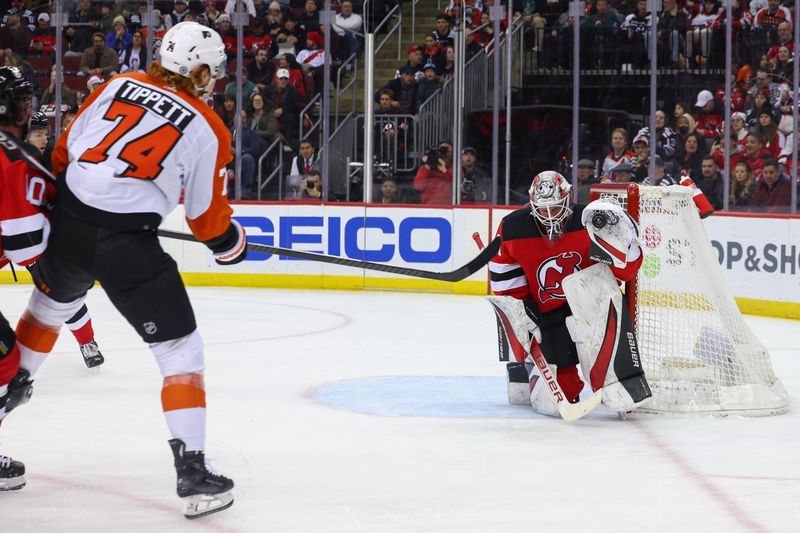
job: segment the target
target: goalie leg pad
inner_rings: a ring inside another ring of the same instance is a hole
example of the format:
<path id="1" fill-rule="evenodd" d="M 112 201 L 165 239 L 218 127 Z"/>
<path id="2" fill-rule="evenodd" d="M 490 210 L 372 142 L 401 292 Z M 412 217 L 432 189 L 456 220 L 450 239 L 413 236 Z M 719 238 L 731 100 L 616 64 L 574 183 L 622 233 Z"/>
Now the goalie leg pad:
<path id="1" fill-rule="evenodd" d="M 556 417 L 560 417 L 560 415 L 552 394 L 548 388 L 547 380 L 540 375 L 536 367 L 532 368 L 530 396 L 530 404 L 535 412 L 549 416 Z M 557 369 L 555 365 L 546 365 L 549 367 L 543 371 L 548 372 L 556 375 Z"/>
<path id="2" fill-rule="evenodd" d="M 576 344 L 582 371 L 589 380 L 593 391 L 603 388 L 603 403 L 615 411 L 628 411 L 649 400 L 651 393 L 642 369 L 635 337 L 617 282 L 608 266 L 597 264 L 564 278 L 564 291 L 574 315 L 567 320 L 567 326 Z"/>
<path id="3" fill-rule="evenodd" d="M 528 302 L 508 296 L 493 296 L 487 297 L 495 312 L 497 321 L 499 356 L 501 361 L 509 361 L 511 353 L 517 362 L 523 362 L 528 352 L 532 338 L 541 341 L 541 334 L 537 322 L 537 314 L 538 310 L 533 307 L 533 302 Z"/>
<path id="4" fill-rule="evenodd" d="M 531 387 L 529 381 L 529 372 L 526 368 L 526 363 L 511 362 L 506 365 L 508 401 L 510 405 L 522 405 L 529 406 L 531 401 L 530 397 L 531 393 Z"/>

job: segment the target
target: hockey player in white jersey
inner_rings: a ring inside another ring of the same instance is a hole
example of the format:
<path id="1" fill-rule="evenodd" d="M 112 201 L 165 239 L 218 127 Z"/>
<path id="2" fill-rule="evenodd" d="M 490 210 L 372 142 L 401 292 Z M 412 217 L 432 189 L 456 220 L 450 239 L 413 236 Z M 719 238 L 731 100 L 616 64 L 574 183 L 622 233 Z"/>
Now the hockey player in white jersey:
<path id="1" fill-rule="evenodd" d="M 194 518 L 229 508 L 233 501 L 233 481 L 208 469 L 204 458 L 206 413 L 203 342 L 197 330 L 193 311 L 174 260 L 161 247 L 155 230 L 183 196 L 187 224 L 195 236 L 209 247 L 217 264 L 230 265 L 245 259 L 247 249 L 245 232 L 234 219 L 225 194 L 226 166 L 231 160 L 231 138 L 222 121 L 197 96 L 198 87 L 206 87 L 212 78 L 220 79 L 225 73 L 224 43 L 215 31 L 192 21 L 174 25 L 163 38 L 159 61 L 153 62 L 147 73 L 129 73 L 116 76 L 89 95 L 70 126 L 60 138 L 53 152 L 53 171 L 58 175 L 59 193 L 53 217 L 50 244 L 33 270 L 36 287 L 16 330 L 23 368 L 34 376 L 55 343 L 61 324 L 83 305 L 87 291 L 99 280 L 110 299 L 149 346 L 163 375 L 161 398 L 177 472 L 177 492 L 185 501 L 184 516 Z"/>

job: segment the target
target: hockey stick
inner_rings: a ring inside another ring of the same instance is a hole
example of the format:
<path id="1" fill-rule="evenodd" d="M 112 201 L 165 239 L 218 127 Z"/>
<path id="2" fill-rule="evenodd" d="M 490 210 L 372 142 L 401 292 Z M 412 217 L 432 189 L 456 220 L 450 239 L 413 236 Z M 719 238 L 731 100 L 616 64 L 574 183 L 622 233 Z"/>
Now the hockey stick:
<path id="1" fill-rule="evenodd" d="M 501 237 L 497 237 L 474 258 L 466 264 L 451 272 L 434 272 L 371 262 L 354 260 L 315 253 L 301 251 L 247 242 L 248 250 L 256 252 L 297 258 L 320 262 L 379 271 L 427 279 L 449 282 L 458 282 L 468 277 L 483 268 L 496 254 L 501 247 Z M 170 238 L 187 241 L 198 242 L 196 238 L 190 234 L 163 229 L 159 229 L 157 233 L 162 237 Z"/>
<path id="2" fill-rule="evenodd" d="M 473 259 L 466 264 L 451 272 L 435 272 L 364 261 L 352 260 L 343 258 L 252 243 L 248 243 L 248 249 L 253 251 L 321 262 L 398 274 L 413 277 L 449 282 L 458 282 L 468 277 L 483 268 L 499 250 L 501 245 L 501 238 L 497 237 Z M 0 143 L 10 149 L 18 151 L 23 159 L 42 173 L 42 177 L 55 183 L 57 181 L 54 175 L 47 169 L 34 157 L 21 147 L 17 141 L 9 137 L 0 130 Z M 198 241 L 193 235 L 169 230 L 158 229 L 158 234 L 163 237 L 189 241 Z"/>

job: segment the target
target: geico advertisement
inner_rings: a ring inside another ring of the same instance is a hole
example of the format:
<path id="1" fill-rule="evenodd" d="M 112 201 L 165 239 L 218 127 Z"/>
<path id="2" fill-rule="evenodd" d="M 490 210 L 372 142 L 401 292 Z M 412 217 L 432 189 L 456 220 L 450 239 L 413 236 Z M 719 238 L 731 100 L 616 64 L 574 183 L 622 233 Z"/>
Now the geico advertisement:
<path id="1" fill-rule="evenodd" d="M 317 253 L 356 260 L 383 263 L 435 271 L 448 271 L 464 263 L 477 254 L 478 250 L 470 236 L 477 230 L 486 240 L 488 228 L 488 213 L 484 210 L 385 208 L 354 206 L 285 205 L 243 205 L 234 205 L 234 217 L 244 228 L 250 242 L 270 246 Z M 364 275 L 364 270 L 270 254 L 251 252 L 243 263 L 225 268 L 232 272 Z M 183 248 L 182 270 L 192 272 L 212 270 L 222 271 L 200 245 Z M 369 272 L 370 276 L 392 277 L 391 273 Z"/>
<path id="2" fill-rule="evenodd" d="M 800 302 L 800 227 L 800 219 L 757 218 L 726 216 L 711 216 L 705 223 L 716 256 L 725 273 L 734 296 L 777 301 Z"/>

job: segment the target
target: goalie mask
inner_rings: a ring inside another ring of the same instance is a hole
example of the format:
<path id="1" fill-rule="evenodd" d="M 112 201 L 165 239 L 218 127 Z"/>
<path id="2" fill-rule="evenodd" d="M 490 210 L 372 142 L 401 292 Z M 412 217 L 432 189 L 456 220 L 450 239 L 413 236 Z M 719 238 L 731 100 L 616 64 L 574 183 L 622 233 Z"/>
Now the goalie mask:
<path id="1" fill-rule="evenodd" d="M 532 215 L 547 231 L 548 237 L 554 240 L 560 236 L 567 221 L 572 213 L 571 204 L 571 186 L 560 173 L 553 171 L 545 171 L 536 175 L 529 190 L 530 202 L 532 209 Z"/>

